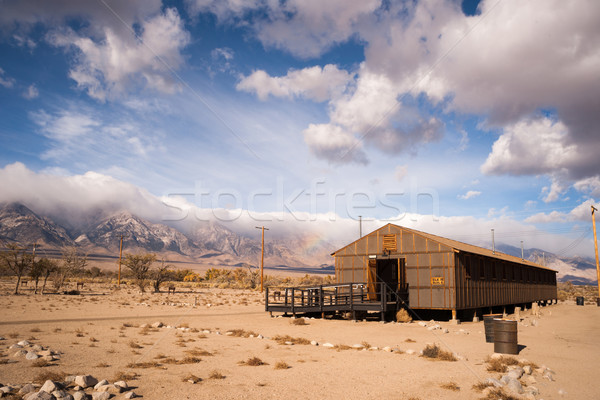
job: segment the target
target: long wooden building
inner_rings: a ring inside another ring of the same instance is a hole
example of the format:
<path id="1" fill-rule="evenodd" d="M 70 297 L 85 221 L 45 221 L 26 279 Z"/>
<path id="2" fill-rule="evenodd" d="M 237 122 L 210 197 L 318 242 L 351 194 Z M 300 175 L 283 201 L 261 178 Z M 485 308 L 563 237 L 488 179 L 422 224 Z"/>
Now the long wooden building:
<path id="1" fill-rule="evenodd" d="M 420 310 L 432 310 L 445 311 L 455 319 L 459 311 L 463 318 L 471 318 L 475 315 L 493 311 L 498 312 L 513 306 L 531 307 L 534 302 L 551 302 L 557 300 L 556 271 L 520 258 L 427 233 L 392 224 L 388 224 L 334 252 L 336 284 L 313 287 L 281 288 L 267 288 L 265 295 L 265 311 L 291 313 L 319 313 L 323 316 L 328 313 L 351 312 L 355 319 L 357 313 L 379 312 L 382 320 L 390 317 L 401 307 L 411 310 L 415 315 Z"/>
<path id="2" fill-rule="evenodd" d="M 336 279 L 338 283 L 365 282 L 369 293 L 376 293 L 378 285 L 384 285 L 398 293 L 404 303 L 412 309 L 451 310 L 455 316 L 457 310 L 483 310 L 497 306 L 526 305 L 535 302 L 549 302 L 557 299 L 556 271 L 520 258 L 438 236 L 392 224 L 388 224 L 334 252 Z"/>

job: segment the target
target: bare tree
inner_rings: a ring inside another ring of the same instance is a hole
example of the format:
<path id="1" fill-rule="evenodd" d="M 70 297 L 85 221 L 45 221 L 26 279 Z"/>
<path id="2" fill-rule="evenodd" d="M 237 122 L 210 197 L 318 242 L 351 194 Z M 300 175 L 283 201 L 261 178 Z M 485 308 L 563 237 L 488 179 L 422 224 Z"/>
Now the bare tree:
<path id="1" fill-rule="evenodd" d="M 147 254 L 141 254 L 137 255 L 127 254 L 123 263 L 125 267 L 129 269 L 133 278 L 135 279 L 137 284 L 141 291 L 141 292 L 145 292 L 145 287 L 146 287 L 150 272 L 150 268 L 156 259 L 156 255 L 149 253 Z"/>
<path id="2" fill-rule="evenodd" d="M 17 276 L 17 282 L 15 288 L 14 294 L 18 294 L 18 291 L 22 276 L 26 274 L 33 264 L 33 255 L 27 253 L 27 247 L 20 246 L 14 243 L 11 243 L 6 246 L 7 250 L 0 253 L 0 262 L 3 268 L 5 268 Z"/>
<path id="3" fill-rule="evenodd" d="M 54 278 L 53 280 L 55 289 L 60 290 L 67 278 L 81 274 L 84 270 L 87 263 L 87 256 L 80 254 L 78 250 L 74 247 L 68 247 L 63 250 L 62 259 L 61 264 L 56 269 L 54 273 Z"/>
<path id="4" fill-rule="evenodd" d="M 41 271 L 41 275 L 43 275 L 44 279 L 42 287 L 41 293 L 44 294 L 48 278 L 49 278 L 51 274 L 55 273 L 58 268 L 58 264 L 56 260 L 46 258 L 42 258 L 42 259 L 38 261 Z M 37 281 L 36 283 L 36 290 L 37 288 Z"/>
<path id="5" fill-rule="evenodd" d="M 160 285 L 164 282 L 168 280 L 172 277 L 171 271 L 169 269 L 173 265 L 165 264 L 164 257 L 161 261 L 161 265 L 151 271 L 151 273 L 153 280 L 154 293 L 160 293 Z"/>

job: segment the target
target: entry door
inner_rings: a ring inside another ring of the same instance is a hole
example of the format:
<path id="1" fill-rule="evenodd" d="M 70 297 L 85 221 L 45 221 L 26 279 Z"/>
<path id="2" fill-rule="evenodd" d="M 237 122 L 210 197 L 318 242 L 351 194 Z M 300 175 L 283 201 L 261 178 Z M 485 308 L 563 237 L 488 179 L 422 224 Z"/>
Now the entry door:
<path id="1" fill-rule="evenodd" d="M 377 259 L 369 259 L 367 273 L 367 299 L 371 301 L 375 301 L 378 299 L 377 292 L 378 286 L 376 283 L 378 282 L 377 275 Z"/>

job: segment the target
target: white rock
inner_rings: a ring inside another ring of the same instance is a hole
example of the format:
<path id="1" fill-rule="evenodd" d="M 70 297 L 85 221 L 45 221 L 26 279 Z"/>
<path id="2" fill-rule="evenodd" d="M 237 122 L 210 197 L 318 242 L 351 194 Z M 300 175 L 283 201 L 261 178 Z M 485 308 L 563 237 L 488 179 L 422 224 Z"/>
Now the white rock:
<path id="1" fill-rule="evenodd" d="M 92 400 L 107 400 L 109 399 L 111 395 L 107 392 L 94 392 L 92 395 Z"/>
<path id="2" fill-rule="evenodd" d="M 524 373 L 528 375 L 531 375 L 532 373 L 532 367 L 528 365 L 527 365 L 523 367 Z"/>
<path id="3" fill-rule="evenodd" d="M 354 344 L 352 347 L 355 349 L 362 349 L 365 347 L 361 344 Z"/>
<path id="4" fill-rule="evenodd" d="M 420 321 L 419 320 L 418 325 L 422 327 L 426 327 L 427 325 L 427 323 L 423 321 Z"/>
<path id="5" fill-rule="evenodd" d="M 156 322 L 151 325 L 154 328 L 159 328 L 163 327 L 163 323 L 159 321 Z"/>
<path id="6" fill-rule="evenodd" d="M 22 346 L 18 344 L 14 344 L 10 346 L 9 349 L 20 349 L 24 346 Z"/>
<path id="7" fill-rule="evenodd" d="M 42 386 L 40 390 L 45 392 L 50 393 L 54 392 L 54 391 L 59 389 L 58 384 L 50 380 L 47 380 Z"/>
<path id="8" fill-rule="evenodd" d="M 322 347 L 333 348 L 334 346 L 333 344 L 326 342 L 328 343 L 324 343 L 322 346 Z"/>
<path id="9" fill-rule="evenodd" d="M 129 387 L 127 383 L 126 382 L 121 380 L 121 381 L 114 382 L 114 385 L 117 386 L 122 387 L 120 388 L 127 389 Z"/>
<path id="10" fill-rule="evenodd" d="M 29 353 L 26 350 L 22 349 L 14 353 L 13 357 L 22 357 L 27 355 Z"/>
<path id="11" fill-rule="evenodd" d="M 264 336 L 260 334 L 256 337 L 259 339 L 264 339 Z"/>
<path id="12" fill-rule="evenodd" d="M 412 355 L 416 353 L 417 352 L 413 349 L 409 349 L 404 352 L 407 354 Z"/>
<path id="13" fill-rule="evenodd" d="M 80 390 L 79 391 L 75 391 L 73 394 L 73 399 L 76 400 L 87 400 L 88 398 L 88 396 L 84 391 Z"/>
<path id="14" fill-rule="evenodd" d="M 29 351 L 25 356 L 26 359 L 29 360 L 34 360 L 39 358 L 39 357 L 35 352 Z"/>
<path id="15" fill-rule="evenodd" d="M 96 389 L 97 391 L 99 387 L 104 386 L 109 384 L 109 383 L 106 379 L 104 379 L 100 381 L 94 386 L 95 391 Z"/>
<path id="16" fill-rule="evenodd" d="M 382 349 L 382 350 L 386 352 L 392 352 L 392 351 L 391 347 L 387 346 Z"/>
<path id="17" fill-rule="evenodd" d="M 494 386 L 495 387 L 503 387 L 504 385 L 504 383 L 494 378 L 487 378 L 485 381 L 486 384 L 490 385 L 490 384 Z"/>
<path id="18" fill-rule="evenodd" d="M 97 379 L 90 375 L 82 375 L 84 376 L 79 375 L 81 376 L 76 376 L 74 380 L 75 384 L 82 387 L 82 388 L 86 388 L 94 386 L 98 383 Z"/>
<path id="19" fill-rule="evenodd" d="M 23 347 L 29 346 L 31 344 L 30 342 L 26 340 L 23 340 L 17 343 L 17 344 Z"/>
<path id="20" fill-rule="evenodd" d="M 313 340 L 311 341 L 311 345 L 316 346 L 320 345 L 319 344 L 317 341 Z"/>
<path id="21" fill-rule="evenodd" d="M 37 389 L 36 385 L 30 383 L 25 385 L 19 390 L 20 395 L 21 394 L 27 394 L 36 391 Z"/>
<path id="22" fill-rule="evenodd" d="M 124 398 L 129 399 L 135 398 L 138 397 L 137 394 L 136 394 L 132 391 L 129 392 L 124 395 Z"/>

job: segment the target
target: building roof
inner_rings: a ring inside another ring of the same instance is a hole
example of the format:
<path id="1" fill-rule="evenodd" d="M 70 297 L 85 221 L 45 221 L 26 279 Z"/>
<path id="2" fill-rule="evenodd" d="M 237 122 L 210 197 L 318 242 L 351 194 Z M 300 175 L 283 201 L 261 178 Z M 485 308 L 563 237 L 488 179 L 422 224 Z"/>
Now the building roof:
<path id="1" fill-rule="evenodd" d="M 379 228 L 368 234 L 368 235 L 390 226 L 396 227 L 423 237 L 429 240 L 438 242 L 460 252 L 466 252 L 515 263 L 557 272 L 557 271 L 533 262 L 503 253 L 496 251 L 465 243 L 451 239 L 412 229 L 398 225 L 389 223 Z M 364 236 L 331 254 L 334 256 L 337 252 L 359 241 L 364 238 Z"/>

